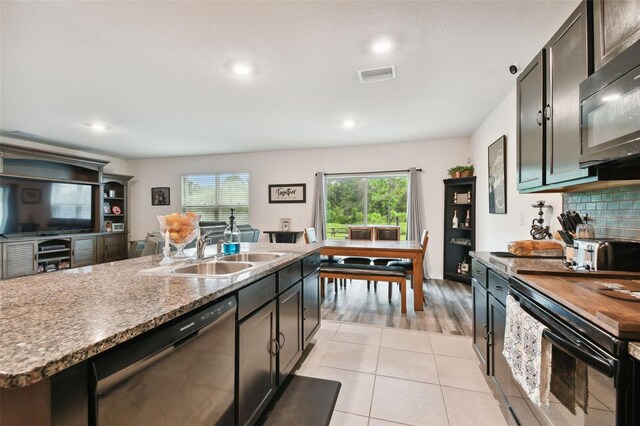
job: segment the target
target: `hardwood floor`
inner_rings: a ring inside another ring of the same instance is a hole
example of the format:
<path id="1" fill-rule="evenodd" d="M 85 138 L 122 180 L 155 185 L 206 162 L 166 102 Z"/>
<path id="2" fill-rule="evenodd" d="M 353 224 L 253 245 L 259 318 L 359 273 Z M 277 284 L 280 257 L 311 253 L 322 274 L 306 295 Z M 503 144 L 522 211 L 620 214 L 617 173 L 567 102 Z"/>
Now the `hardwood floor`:
<path id="1" fill-rule="evenodd" d="M 413 291 L 407 283 L 407 298 L 408 312 L 403 315 L 400 311 L 399 288 L 394 283 L 392 302 L 388 301 L 388 284 L 380 281 L 376 292 L 371 284 L 371 290 L 367 291 L 365 281 L 355 280 L 348 283 L 346 287 L 339 287 L 336 295 L 333 283 L 327 284 L 322 307 L 322 319 L 418 330 L 454 335 L 471 336 L 472 328 L 472 306 L 471 289 L 469 285 L 449 280 L 436 280 L 430 279 L 423 286 L 426 301 L 424 311 L 416 313 L 412 307 Z"/>

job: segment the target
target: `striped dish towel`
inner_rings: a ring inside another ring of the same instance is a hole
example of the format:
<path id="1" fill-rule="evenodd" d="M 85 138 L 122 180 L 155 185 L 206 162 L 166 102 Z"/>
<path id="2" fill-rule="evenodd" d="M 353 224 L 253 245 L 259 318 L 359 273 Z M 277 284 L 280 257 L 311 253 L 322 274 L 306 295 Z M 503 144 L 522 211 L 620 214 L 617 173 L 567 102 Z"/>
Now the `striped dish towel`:
<path id="1" fill-rule="evenodd" d="M 542 338 L 542 334 L 546 327 L 523 310 L 515 299 L 510 294 L 507 298 L 507 312 L 504 349 L 502 353 L 511 369 L 514 378 L 531 400 L 538 406 L 548 407 L 549 403 L 549 396 L 551 369 L 551 345 L 547 340 Z"/>

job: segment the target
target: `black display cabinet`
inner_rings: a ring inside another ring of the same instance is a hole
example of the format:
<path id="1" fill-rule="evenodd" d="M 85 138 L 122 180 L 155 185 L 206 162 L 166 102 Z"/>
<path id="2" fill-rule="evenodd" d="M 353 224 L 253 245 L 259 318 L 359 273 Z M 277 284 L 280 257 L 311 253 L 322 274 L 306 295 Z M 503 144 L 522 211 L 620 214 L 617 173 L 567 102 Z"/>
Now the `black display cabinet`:
<path id="1" fill-rule="evenodd" d="M 443 180 L 445 186 L 444 197 L 444 255 L 443 278 L 470 284 L 471 280 L 471 259 L 468 252 L 475 250 L 475 237 L 476 217 L 475 213 L 476 195 L 475 189 L 476 183 L 476 176 L 472 177 Z M 454 211 L 458 221 L 458 227 L 453 226 Z M 468 266 L 465 272 L 464 263 L 459 271 L 458 266 L 464 261 Z"/>

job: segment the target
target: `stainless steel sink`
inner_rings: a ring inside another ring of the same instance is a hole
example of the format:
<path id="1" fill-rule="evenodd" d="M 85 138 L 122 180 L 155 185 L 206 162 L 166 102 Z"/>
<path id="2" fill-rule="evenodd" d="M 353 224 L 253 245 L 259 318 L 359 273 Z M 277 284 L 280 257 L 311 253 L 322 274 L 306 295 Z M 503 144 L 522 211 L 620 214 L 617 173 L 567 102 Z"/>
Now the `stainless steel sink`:
<path id="1" fill-rule="evenodd" d="M 226 262 L 220 261 L 218 262 L 210 262 L 190 265 L 177 268 L 172 271 L 173 273 L 186 274 L 201 275 L 214 276 L 229 275 L 240 272 L 256 265 L 244 262 Z"/>
<path id="2" fill-rule="evenodd" d="M 272 261 L 284 255 L 280 253 L 239 253 L 236 254 L 224 256 L 220 258 L 221 261 L 234 262 L 261 262 Z"/>

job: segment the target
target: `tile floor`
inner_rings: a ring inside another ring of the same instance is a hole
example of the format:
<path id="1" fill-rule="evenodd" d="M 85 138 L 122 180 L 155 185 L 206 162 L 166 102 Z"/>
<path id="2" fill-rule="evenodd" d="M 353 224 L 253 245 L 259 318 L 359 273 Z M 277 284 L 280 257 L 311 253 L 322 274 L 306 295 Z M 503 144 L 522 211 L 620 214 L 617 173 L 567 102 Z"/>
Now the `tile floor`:
<path id="1" fill-rule="evenodd" d="M 316 335 L 314 347 L 302 364 L 296 374 L 341 381 L 342 386 L 330 426 L 439 425 L 455 425 L 494 426 L 507 424 L 481 372 L 472 349 L 470 338 L 391 328 L 361 325 L 324 320 L 321 328 Z"/>

